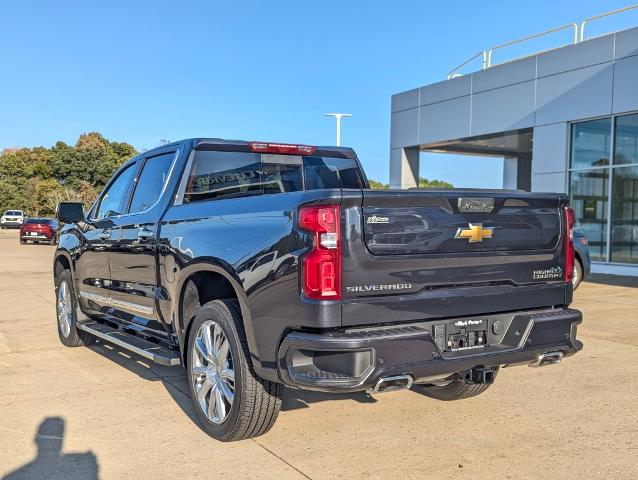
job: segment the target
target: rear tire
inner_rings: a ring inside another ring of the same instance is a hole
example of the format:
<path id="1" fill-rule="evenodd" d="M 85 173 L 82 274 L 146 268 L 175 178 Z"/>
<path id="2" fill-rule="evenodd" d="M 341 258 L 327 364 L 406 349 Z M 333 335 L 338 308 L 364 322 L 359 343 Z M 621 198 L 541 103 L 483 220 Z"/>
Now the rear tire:
<path id="1" fill-rule="evenodd" d="M 572 278 L 573 289 L 576 290 L 579 286 L 582 281 L 583 277 L 583 268 L 581 262 L 577 259 L 575 259 L 574 265 L 573 280 Z"/>
<path id="2" fill-rule="evenodd" d="M 24 240 L 20 239 L 20 245 L 25 245 L 27 242 Z"/>
<path id="3" fill-rule="evenodd" d="M 432 385 L 420 385 L 413 387 L 414 390 L 434 399 L 446 401 L 450 401 L 470 398 L 479 395 L 488 389 L 492 384 L 469 384 L 464 381 L 459 379 L 455 379 L 448 384 L 440 386 Z"/>
<path id="4" fill-rule="evenodd" d="M 233 441 L 251 438 L 264 434 L 272 427 L 276 420 L 280 409 L 283 392 L 283 385 L 262 379 L 255 374 L 251 363 L 249 350 L 243 329 L 243 324 L 239 306 L 236 300 L 216 300 L 207 303 L 199 310 L 192 322 L 188 341 L 187 360 L 188 382 L 194 409 L 203 430 L 212 437 L 221 441 Z"/>
<path id="5" fill-rule="evenodd" d="M 77 300 L 75 295 L 71 273 L 69 270 L 64 270 L 57 276 L 56 287 L 56 308 L 58 332 L 61 343 L 68 347 L 87 346 L 95 343 L 96 338 L 86 332 L 77 329 L 77 318 L 76 314 Z"/>

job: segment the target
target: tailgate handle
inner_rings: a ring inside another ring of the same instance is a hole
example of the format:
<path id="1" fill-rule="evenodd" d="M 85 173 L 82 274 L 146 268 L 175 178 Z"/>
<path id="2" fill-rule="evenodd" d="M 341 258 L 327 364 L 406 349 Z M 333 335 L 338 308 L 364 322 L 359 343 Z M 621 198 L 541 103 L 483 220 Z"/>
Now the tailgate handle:
<path id="1" fill-rule="evenodd" d="M 465 213 L 490 213 L 494 208 L 495 202 L 495 198 L 486 198 L 464 197 L 458 197 L 458 208 L 460 212 Z"/>

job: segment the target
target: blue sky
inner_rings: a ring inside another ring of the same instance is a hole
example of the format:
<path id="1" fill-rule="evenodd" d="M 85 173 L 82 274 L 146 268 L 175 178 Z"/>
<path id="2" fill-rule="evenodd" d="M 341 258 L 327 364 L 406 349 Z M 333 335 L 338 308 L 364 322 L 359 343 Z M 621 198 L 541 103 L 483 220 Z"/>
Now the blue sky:
<path id="1" fill-rule="evenodd" d="M 139 149 L 156 147 L 160 140 L 202 136 L 323 144 L 334 143 L 334 122 L 323 114 L 337 110 L 354 114 L 343 123 L 343 144 L 355 147 L 370 177 L 387 182 L 391 94 L 444 79 L 448 71 L 478 50 L 631 3 L 627 1 L 574 0 L 566 1 L 378 1 L 181 1 L 36 2 L 26 1 L 3 2 L 0 8 L 0 61 L 0 147 L 50 145 L 60 139 L 72 144 L 83 131 L 99 131 L 110 139 L 129 142 Z M 500 186 L 501 162 L 435 155 L 422 160 L 421 175 L 451 181 L 457 186 Z M 638 24 L 638 15 L 630 14 L 592 24 L 591 35 Z M 564 33 L 528 46 L 526 50 L 503 52 L 503 59 L 558 45 L 566 38 Z"/>

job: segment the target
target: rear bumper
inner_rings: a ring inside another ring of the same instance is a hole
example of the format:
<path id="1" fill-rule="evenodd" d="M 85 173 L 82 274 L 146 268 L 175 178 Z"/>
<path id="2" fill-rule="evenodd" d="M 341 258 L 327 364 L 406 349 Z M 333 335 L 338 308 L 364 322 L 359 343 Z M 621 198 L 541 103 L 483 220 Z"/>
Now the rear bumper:
<path id="1" fill-rule="evenodd" d="M 43 233 L 39 233 L 36 235 L 32 235 L 28 232 L 21 234 L 20 238 L 23 240 L 32 240 L 37 241 L 50 240 L 52 237 L 52 235 L 48 236 L 47 235 Z"/>
<path id="2" fill-rule="evenodd" d="M 416 383 L 425 383 L 479 367 L 527 364 L 537 361 L 539 356 L 548 352 L 562 352 L 564 356 L 573 355 L 582 349 L 582 343 L 576 339 L 577 327 L 582 321 L 581 312 L 570 309 L 552 309 L 521 312 L 378 327 L 349 329 L 322 333 L 290 332 L 283 340 L 278 355 L 279 376 L 287 386 L 305 389 L 327 391 L 356 391 L 371 388 L 383 377 L 409 374 Z M 473 330 L 484 327 L 485 345 L 475 345 L 448 351 L 448 332 Z"/>

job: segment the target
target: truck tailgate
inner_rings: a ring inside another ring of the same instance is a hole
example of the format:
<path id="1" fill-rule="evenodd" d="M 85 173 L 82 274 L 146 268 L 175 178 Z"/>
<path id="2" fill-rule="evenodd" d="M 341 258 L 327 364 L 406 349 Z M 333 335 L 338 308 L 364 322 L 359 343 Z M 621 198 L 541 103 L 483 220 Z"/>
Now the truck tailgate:
<path id="1" fill-rule="evenodd" d="M 344 325 L 367 324 L 469 315 L 563 305 L 571 301 L 571 287 L 564 282 L 565 255 L 562 211 L 567 204 L 565 195 L 505 191 L 421 190 L 399 191 L 364 190 L 358 196 L 344 193 L 342 206 L 345 217 L 343 252 L 343 301 L 342 317 Z"/>

